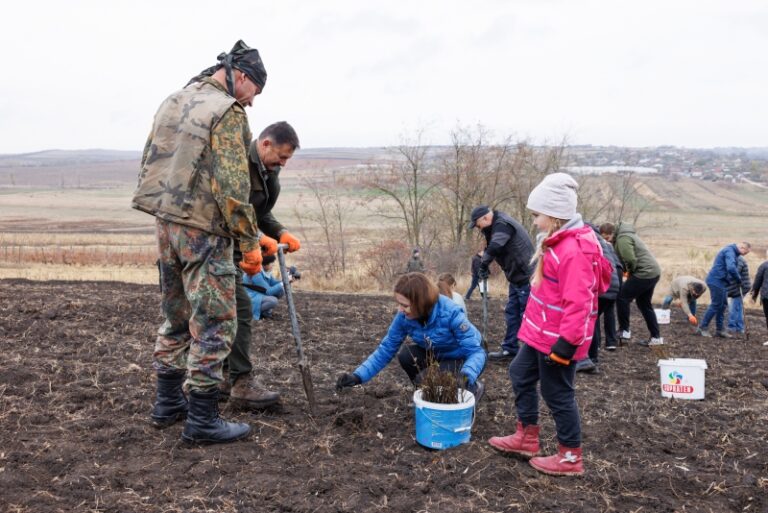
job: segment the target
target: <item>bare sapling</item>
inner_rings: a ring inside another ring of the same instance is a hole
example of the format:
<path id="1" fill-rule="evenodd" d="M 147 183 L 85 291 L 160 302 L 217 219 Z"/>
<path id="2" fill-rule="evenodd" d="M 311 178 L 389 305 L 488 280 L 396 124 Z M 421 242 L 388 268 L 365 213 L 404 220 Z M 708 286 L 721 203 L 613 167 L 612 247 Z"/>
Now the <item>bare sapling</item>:
<path id="1" fill-rule="evenodd" d="M 459 396 L 459 391 L 463 384 L 463 378 L 459 378 L 457 371 L 445 370 L 441 369 L 438 361 L 434 358 L 434 354 L 430 351 L 427 357 L 428 366 L 423 372 L 423 376 L 419 387 L 422 392 L 422 397 L 424 401 L 441 404 L 455 404 L 461 402 Z"/>

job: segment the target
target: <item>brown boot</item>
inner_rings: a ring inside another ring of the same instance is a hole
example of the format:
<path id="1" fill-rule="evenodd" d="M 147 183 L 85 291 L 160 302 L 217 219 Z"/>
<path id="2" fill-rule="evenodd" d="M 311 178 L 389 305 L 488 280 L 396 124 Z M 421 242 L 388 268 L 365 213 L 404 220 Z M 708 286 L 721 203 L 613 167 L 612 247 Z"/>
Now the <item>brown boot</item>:
<path id="1" fill-rule="evenodd" d="M 271 406 L 279 402 L 280 398 L 279 393 L 268 390 L 258 379 L 249 375 L 240 376 L 231 388 L 230 395 L 230 399 L 234 402 L 246 407 L 256 409 L 263 409 Z"/>

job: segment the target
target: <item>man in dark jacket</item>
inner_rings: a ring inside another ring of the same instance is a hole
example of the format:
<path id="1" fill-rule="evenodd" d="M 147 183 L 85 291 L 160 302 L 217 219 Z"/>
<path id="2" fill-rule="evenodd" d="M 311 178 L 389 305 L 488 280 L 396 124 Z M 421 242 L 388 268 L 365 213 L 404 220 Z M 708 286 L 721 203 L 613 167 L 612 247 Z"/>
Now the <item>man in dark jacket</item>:
<path id="1" fill-rule="evenodd" d="M 483 253 L 482 249 L 472 256 L 471 263 L 471 284 L 465 295 L 465 300 L 469 300 L 474 290 L 478 285 L 480 280 L 479 273 Z M 481 288 L 481 297 L 484 293 Z"/>
<path id="2" fill-rule="evenodd" d="M 276 253 L 278 243 L 287 244 L 289 253 L 300 249 L 300 242 L 271 214 L 280 192 L 279 172 L 300 145 L 295 130 L 285 121 L 272 124 L 264 129 L 256 140 L 251 143 L 249 150 L 249 168 L 251 184 L 249 200 L 254 209 L 259 228 L 263 234 L 260 241 L 265 256 Z M 268 390 L 254 375 L 250 356 L 251 328 L 253 317 L 251 301 L 242 282 L 242 273 L 236 281 L 237 319 L 237 331 L 227 363 L 229 370 L 229 378 L 221 387 L 221 394 L 230 398 L 249 408 L 266 408 L 278 402 L 280 397 L 278 393 Z M 235 250 L 234 259 L 237 264 L 242 255 Z"/>
<path id="3" fill-rule="evenodd" d="M 711 269 L 706 278 L 706 282 L 710 290 L 711 302 L 706 311 L 697 333 L 707 338 L 712 336 L 707 329 L 713 318 L 716 322 L 716 331 L 715 336 L 723 338 L 732 338 L 724 329 L 724 312 L 727 302 L 727 288 L 732 283 L 738 283 L 742 280 L 737 267 L 738 256 L 748 254 L 752 246 L 747 242 L 741 242 L 737 244 L 731 244 L 721 249 L 716 256 Z"/>
<path id="4" fill-rule="evenodd" d="M 600 317 L 604 316 L 606 335 L 605 350 L 615 351 L 617 346 L 615 326 L 615 317 L 606 315 L 607 312 L 612 312 L 615 307 L 616 300 L 620 287 L 620 277 L 623 272 L 623 267 L 611 244 L 601 236 L 597 226 L 590 224 L 595 233 L 603 251 L 604 256 L 610 260 L 614 268 L 609 289 L 598 298 L 598 316 L 595 322 L 595 326 L 592 340 L 587 358 L 576 363 L 576 372 L 597 373 L 600 341 L 601 340 Z"/>
<path id="5" fill-rule="evenodd" d="M 737 267 L 740 277 L 740 281 L 730 284 L 727 289 L 728 313 L 727 333 L 732 334 L 745 334 L 743 298 L 748 295 L 751 288 L 751 283 L 748 264 L 745 258 L 740 254 L 737 259 Z"/>
<path id="6" fill-rule="evenodd" d="M 507 328 L 504 340 L 501 345 L 501 350 L 489 353 L 489 358 L 495 360 L 510 360 L 516 356 L 518 349 L 517 335 L 530 292 L 531 261 L 534 251 L 533 245 L 528 233 L 520 223 L 504 212 L 492 210 L 487 206 L 478 206 L 472 210 L 469 228 L 478 228 L 485 237 L 487 245 L 481 260 L 478 276 L 481 280 L 489 277 L 489 266 L 494 259 L 501 267 L 509 284 L 508 293 L 508 302 L 505 308 Z"/>
<path id="7" fill-rule="evenodd" d="M 757 302 L 758 297 L 760 297 L 767 326 L 768 326 L 768 260 L 765 260 L 758 268 L 752 287 L 751 294 L 753 303 Z M 768 341 L 764 341 L 763 345 L 768 347 Z M 766 252 L 766 258 L 768 258 L 768 249 Z"/>

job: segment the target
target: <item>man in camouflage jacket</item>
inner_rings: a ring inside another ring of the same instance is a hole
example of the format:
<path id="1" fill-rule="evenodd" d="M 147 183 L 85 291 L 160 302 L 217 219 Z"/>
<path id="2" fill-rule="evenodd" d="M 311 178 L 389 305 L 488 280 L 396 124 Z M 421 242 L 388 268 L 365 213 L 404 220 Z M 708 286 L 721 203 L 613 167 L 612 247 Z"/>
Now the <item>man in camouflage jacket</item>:
<path id="1" fill-rule="evenodd" d="M 236 240 L 244 256 L 240 266 L 251 275 L 259 272 L 261 265 L 260 237 L 253 208 L 248 201 L 250 182 L 246 152 L 251 136 L 244 107 L 249 106 L 265 85 L 266 71 L 257 51 L 238 41 L 230 52 L 219 56 L 219 63 L 200 74 L 184 88 L 168 97 L 159 107 L 143 153 L 140 175 L 132 206 L 156 217 L 164 322 L 158 331 L 154 353 L 154 364 L 158 378 L 157 394 L 151 418 L 156 427 L 166 427 L 187 416 L 181 438 L 193 442 L 228 442 L 243 438 L 251 431 L 249 425 L 225 421 L 218 416 L 218 386 L 222 381 L 222 363 L 229 353 L 236 328 L 235 286 L 236 272 L 233 262 L 233 245 Z M 185 378 L 190 400 L 182 392 Z"/>

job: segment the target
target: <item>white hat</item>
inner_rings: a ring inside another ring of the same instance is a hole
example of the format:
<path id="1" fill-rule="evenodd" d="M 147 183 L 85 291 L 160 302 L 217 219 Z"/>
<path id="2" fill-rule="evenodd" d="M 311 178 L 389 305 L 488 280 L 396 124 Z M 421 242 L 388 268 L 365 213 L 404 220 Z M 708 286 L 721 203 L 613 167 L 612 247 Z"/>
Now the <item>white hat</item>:
<path id="1" fill-rule="evenodd" d="M 558 172 L 546 176 L 530 193 L 527 204 L 529 210 L 555 218 L 568 220 L 576 216 L 578 184 L 569 174 Z"/>

